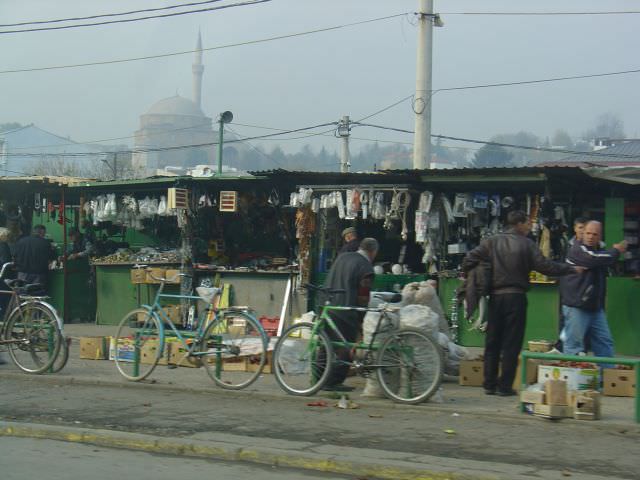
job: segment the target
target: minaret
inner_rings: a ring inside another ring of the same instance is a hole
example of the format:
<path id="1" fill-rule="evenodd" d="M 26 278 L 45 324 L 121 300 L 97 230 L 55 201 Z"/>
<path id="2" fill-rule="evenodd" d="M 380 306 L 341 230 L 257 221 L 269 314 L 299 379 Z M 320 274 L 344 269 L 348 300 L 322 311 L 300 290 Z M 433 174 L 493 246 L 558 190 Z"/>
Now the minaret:
<path id="1" fill-rule="evenodd" d="M 193 80 L 193 100 L 197 107 L 201 108 L 202 80 L 203 73 L 204 69 L 202 62 L 202 46 L 201 35 L 199 31 L 194 61 L 192 66 Z"/>

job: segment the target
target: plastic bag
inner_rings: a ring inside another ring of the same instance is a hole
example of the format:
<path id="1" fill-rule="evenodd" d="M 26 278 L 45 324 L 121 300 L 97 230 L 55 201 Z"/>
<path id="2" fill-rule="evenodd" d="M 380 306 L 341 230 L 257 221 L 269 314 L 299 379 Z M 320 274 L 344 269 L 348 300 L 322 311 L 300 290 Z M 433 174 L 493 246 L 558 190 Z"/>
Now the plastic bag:
<path id="1" fill-rule="evenodd" d="M 412 327 L 423 331 L 435 339 L 438 332 L 439 316 L 430 308 L 423 305 L 408 305 L 401 308 L 400 313 L 400 327 Z"/>

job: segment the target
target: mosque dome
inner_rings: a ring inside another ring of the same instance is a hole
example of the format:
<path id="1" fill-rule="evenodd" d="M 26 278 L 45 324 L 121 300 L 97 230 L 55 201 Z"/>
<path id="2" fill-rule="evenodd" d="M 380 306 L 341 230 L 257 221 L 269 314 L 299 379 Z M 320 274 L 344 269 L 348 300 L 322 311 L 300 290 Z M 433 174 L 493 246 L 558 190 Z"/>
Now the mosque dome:
<path id="1" fill-rule="evenodd" d="M 172 97 L 166 98 L 155 103 L 146 113 L 146 115 L 169 115 L 190 116 L 205 117 L 205 115 L 202 111 L 192 100 L 177 95 Z"/>

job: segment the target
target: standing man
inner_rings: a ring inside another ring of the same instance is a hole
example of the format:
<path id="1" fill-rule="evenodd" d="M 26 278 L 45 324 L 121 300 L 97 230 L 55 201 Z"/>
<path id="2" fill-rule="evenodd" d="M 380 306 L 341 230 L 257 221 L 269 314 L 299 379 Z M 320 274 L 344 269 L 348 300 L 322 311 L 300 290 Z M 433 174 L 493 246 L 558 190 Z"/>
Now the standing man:
<path id="1" fill-rule="evenodd" d="M 23 237 L 16 242 L 14 249 L 14 253 L 15 261 L 18 273 L 18 279 L 28 283 L 39 283 L 46 289 L 49 266 L 49 262 L 55 258 L 55 252 L 50 241 L 45 239 L 46 229 L 43 225 L 35 225 L 32 230 L 32 235 Z"/>
<path id="2" fill-rule="evenodd" d="M 569 251 L 566 260 L 568 264 L 584 267 L 588 269 L 584 275 L 570 275 L 562 279 L 560 285 L 562 304 L 562 311 L 565 324 L 561 335 L 564 353 L 574 355 L 585 351 L 585 336 L 589 341 L 595 356 L 612 357 L 614 353 L 613 341 L 604 311 L 606 290 L 606 279 L 607 269 L 616 262 L 620 254 L 626 251 L 626 242 L 614 244 L 611 250 L 602 250 L 600 246 L 602 231 L 601 222 L 591 221 L 586 224 L 581 242 L 575 241 Z"/>
<path id="3" fill-rule="evenodd" d="M 576 217 L 573 223 L 574 236 L 569 240 L 569 249 L 576 241 L 581 242 L 582 240 L 584 231 L 587 223 L 588 223 L 588 219 L 584 217 Z"/>
<path id="4" fill-rule="evenodd" d="M 491 285 L 485 290 L 490 292 L 484 359 L 484 388 L 487 395 L 511 396 L 516 394 L 512 387 L 517 367 L 517 363 L 525 332 L 527 303 L 526 292 L 529 288 L 529 272 L 534 270 L 546 275 L 560 276 L 583 270 L 566 264 L 550 261 L 544 257 L 534 242 L 527 237 L 531 228 L 527 215 L 521 211 L 513 211 L 508 214 L 507 219 L 508 230 L 483 240 L 478 247 L 468 253 L 462 264 L 463 271 L 468 272 L 480 264 L 490 265 Z M 497 377 L 501 365 L 501 378 Z"/>
<path id="5" fill-rule="evenodd" d="M 344 243 L 338 253 L 352 252 L 356 252 L 359 248 L 360 244 L 357 233 L 356 229 L 353 227 L 346 227 L 342 232 L 342 236 Z"/>
<path id="6" fill-rule="evenodd" d="M 337 306 L 366 307 L 369 301 L 369 296 L 374 276 L 372 264 L 380 247 L 376 239 L 366 238 L 361 242 L 357 251 L 342 253 L 335 260 L 329 272 L 325 282 L 325 287 L 332 290 L 344 290 L 344 293 L 334 294 L 332 304 Z M 355 342 L 360 332 L 365 312 L 349 311 L 331 311 L 330 315 L 338 328 L 348 342 Z M 354 388 L 343 384 L 349 370 L 349 366 L 345 364 L 336 364 L 324 389 L 336 391 L 350 391 Z M 350 350 L 346 348 L 335 348 L 335 354 L 338 360 L 350 361 Z M 331 329 L 328 333 L 330 338 L 335 341 L 341 341 Z"/>
<path id="7" fill-rule="evenodd" d="M 68 260 L 72 260 L 82 258 L 87 258 L 91 255 L 93 251 L 93 247 L 90 241 L 84 236 L 80 232 L 77 228 L 72 228 L 69 233 L 68 236 L 71 241 L 70 250 L 67 257 Z"/>

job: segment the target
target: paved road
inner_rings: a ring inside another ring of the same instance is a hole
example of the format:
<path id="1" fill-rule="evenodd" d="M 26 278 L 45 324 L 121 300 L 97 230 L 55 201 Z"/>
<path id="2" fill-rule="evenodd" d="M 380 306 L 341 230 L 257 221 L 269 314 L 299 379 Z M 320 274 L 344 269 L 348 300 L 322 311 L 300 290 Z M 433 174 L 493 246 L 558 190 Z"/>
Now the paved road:
<path id="1" fill-rule="evenodd" d="M 351 477 L 330 474 L 326 474 L 234 462 L 211 461 L 207 460 L 159 455 L 56 441 L 39 439 L 0 437 L 0 475 L 3 480 L 20 480 L 40 478 L 51 480 L 112 480 L 120 478 L 166 480 L 189 479 L 194 478 L 236 480 L 298 480 L 302 478 L 309 479 L 346 479 Z"/>
<path id="2" fill-rule="evenodd" d="M 461 464 L 469 459 L 530 467 L 533 473 L 538 469 L 561 470 L 624 478 L 637 478 L 637 460 L 640 453 L 640 434 L 637 429 L 601 428 L 597 422 L 562 421 L 555 423 L 527 416 L 507 417 L 468 414 L 463 412 L 456 416 L 424 406 L 412 407 L 391 404 L 387 401 L 371 402 L 356 410 L 340 410 L 332 406 L 335 401 L 328 400 L 330 407 L 311 407 L 306 405 L 309 399 L 284 396 L 262 397 L 251 392 L 232 392 L 217 390 L 209 392 L 185 392 L 171 391 L 152 384 L 117 386 L 109 385 L 95 386 L 51 383 L 54 376 L 43 382 L 40 377 L 19 376 L 1 379 L 3 393 L 0 397 L 0 416 L 2 420 L 97 428 L 183 438 L 202 438 L 209 434 L 221 433 L 265 439 L 282 440 L 348 447 L 355 447 L 460 459 Z M 500 409 L 513 404 L 513 399 L 497 398 L 496 402 L 504 402 Z"/>

